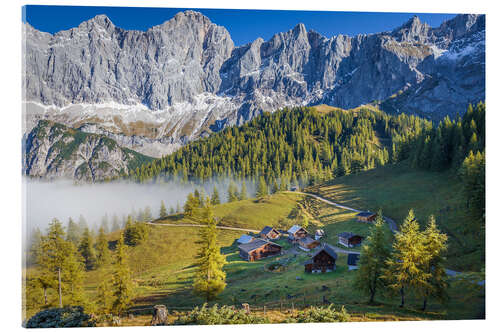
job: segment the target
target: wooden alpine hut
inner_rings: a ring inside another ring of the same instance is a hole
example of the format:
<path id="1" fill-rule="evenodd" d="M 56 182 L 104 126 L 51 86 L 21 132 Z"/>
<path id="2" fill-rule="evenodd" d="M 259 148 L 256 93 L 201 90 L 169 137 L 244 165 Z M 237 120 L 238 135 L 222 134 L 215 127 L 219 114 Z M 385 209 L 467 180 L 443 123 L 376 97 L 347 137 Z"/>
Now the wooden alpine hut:
<path id="1" fill-rule="evenodd" d="M 260 233 L 260 236 L 264 239 L 270 239 L 274 240 L 279 238 L 280 236 L 280 232 L 274 228 L 269 226 L 265 226 Z"/>
<path id="2" fill-rule="evenodd" d="M 331 245 L 327 244 L 322 244 L 324 245 L 313 254 L 312 258 L 304 263 L 305 268 L 305 272 L 310 273 L 322 273 L 334 271 L 336 267 L 337 254 Z"/>
<path id="3" fill-rule="evenodd" d="M 250 261 L 254 261 L 262 259 L 267 257 L 281 254 L 282 247 L 275 243 L 262 239 L 256 239 L 251 242 L 244 244 L 238 245 L 240 257 L 245 260 Z"/>

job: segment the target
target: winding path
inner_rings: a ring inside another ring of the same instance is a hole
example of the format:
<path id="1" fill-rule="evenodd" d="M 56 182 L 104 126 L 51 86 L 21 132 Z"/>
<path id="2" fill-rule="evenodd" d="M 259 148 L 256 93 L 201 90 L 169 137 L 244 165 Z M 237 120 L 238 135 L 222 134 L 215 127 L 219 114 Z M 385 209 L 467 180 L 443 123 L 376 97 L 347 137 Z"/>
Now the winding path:
<path id="1" fill-rule="evenodd" d="M 358 213 L 362 211 L 346 206 L 342 205 L 341 205 L 317 195 L 311 193 L 296 191 L 283 191 L 286 193 L 291 193 L 300 194 L 312 197 L 316 199 L 324 202 L 330 205 L 336 206 L 336 207 L 344 209 Z"/>
<path id="2" fill-rule="evenodd" d="M 295 193 L 312 197 L 316 199 L 324 202 L 328 204 L 339 208 L 344 209 L 358 213 L 362 212 L 361 211 L 350 207 L 339 204 L 315 194 L 305 192 L 293 191 L 285 191 L 288 193 Z M 390 229 L 394 234 L 398 231 L 398 227 L 396 223 L 391 219 L 387 217 L 383 217 L 387 223 Z"/>

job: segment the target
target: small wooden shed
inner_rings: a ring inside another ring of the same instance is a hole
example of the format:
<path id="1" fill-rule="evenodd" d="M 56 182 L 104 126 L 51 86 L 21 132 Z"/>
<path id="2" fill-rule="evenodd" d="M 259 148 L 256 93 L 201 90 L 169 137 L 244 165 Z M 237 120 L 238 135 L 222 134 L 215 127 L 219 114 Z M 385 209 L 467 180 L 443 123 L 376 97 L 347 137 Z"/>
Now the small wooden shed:
<path id="1" fill-rule="evenodd" d="M 269 226 L 265 226 L 260 233 L 260 236 L 265 239 L 271 239 L 276 240 L 274 239 L 279 239 L 280 235 L 280 232 L 274 228 Z"/>
<path id="2" fill-rule="evenodd" d="M 360 245 L 364 237 L 354 234 L 350 232 L 343 232 L 339 234 L 338 235 L 338 243 L 344 246 L 348 247 L 352 247 Z"/>
<path id="3" fill-rule="evenodd" d="M 364 223 L 372 222 L 374 221 L 377 215 L 376 213 L 373 213 L 369 211 L 364 211 L 362 212 L 361 212 L 356 215 L 358 223 L 359 222 L 366 222 Z"/>

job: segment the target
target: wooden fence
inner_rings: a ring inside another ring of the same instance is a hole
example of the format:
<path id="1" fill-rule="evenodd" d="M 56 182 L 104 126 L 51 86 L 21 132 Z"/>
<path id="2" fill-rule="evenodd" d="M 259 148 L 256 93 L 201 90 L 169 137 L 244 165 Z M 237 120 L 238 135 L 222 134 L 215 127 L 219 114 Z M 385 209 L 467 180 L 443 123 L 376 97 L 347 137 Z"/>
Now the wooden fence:
<path id="1" fill-rule="evenodd" d="M 284 296 L 281 300 L 263 303 L 259 302 L 253 303 L 244 301 L 238 304 L 223 304 L 215 302 L 208 305 L 210 307 L 217 303 L 220 306 L 226 305 L 227 306 L 233 306 L 237 309 L 243 309 L 242 303 L 245 303 L 249 304 L 250 310 L 252 312 L 265 312 L 268 310 L 278 310 L 284 313 L 291 311 L 304 309 L 313 306 L 322 306 L 334 303 L 323 293 L 318 293 L 306 295 L 296 295 L 289 298 Z M 129 313 L 140 315 L 153 314 L 153 305 L 149 306 L 131 308 Z M 202 304 L 185 307 L 165 304 L 165 305 L 170 313 L 173 311 L 184 312 L 193 310 L 197 306 L 201 308 Z"/>

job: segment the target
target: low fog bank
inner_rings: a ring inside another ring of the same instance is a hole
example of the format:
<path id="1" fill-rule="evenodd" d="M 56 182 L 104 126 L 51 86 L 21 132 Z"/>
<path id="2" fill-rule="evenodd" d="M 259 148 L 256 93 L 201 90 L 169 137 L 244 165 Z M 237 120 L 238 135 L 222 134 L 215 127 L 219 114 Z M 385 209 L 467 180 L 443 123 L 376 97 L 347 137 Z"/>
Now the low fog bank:
<path id="1" fill-rule="evenodd" d="M 79 215 L 83 215 L 89 226 L 94 228 L 100 224 L 103 217 L 106 213 L 110 220 L 115 213 L 121 222 L 126 215 L 143 210 L 148 205 L 151 209 L 153 218 L 158 218 L 161 203 L 163 199 L 168 213 L 172 209 L 182 208 L 186 200 L 187 195 L 196 189 L 203 190 L 208 195 L 212 194 L 214 185 L 217 187 L 221 201 L 227 201 L 227 191 L 230 180 L 228 179 L 207 182 L 202 184 L 190 182 L 186 183 L 174 180 L 165 183 L 155 184 L 141 184 L 126 182 L 119 182 L 92 184 L 75 184 L 70 181 L 43 181 L 24 178 L 23 183 L 24 195 L 25 237 L 30 238 L 29 233 L 38 227 L 43 233 L 52 219 L 57 217 L 66 227 L 69 217 L 78 222 Z M 246 182 L 248 195 L 253 196 L 255 192 L 255 186 L 251 181 Z M 242 182 L 235 181 L 239 191 Z"/>

